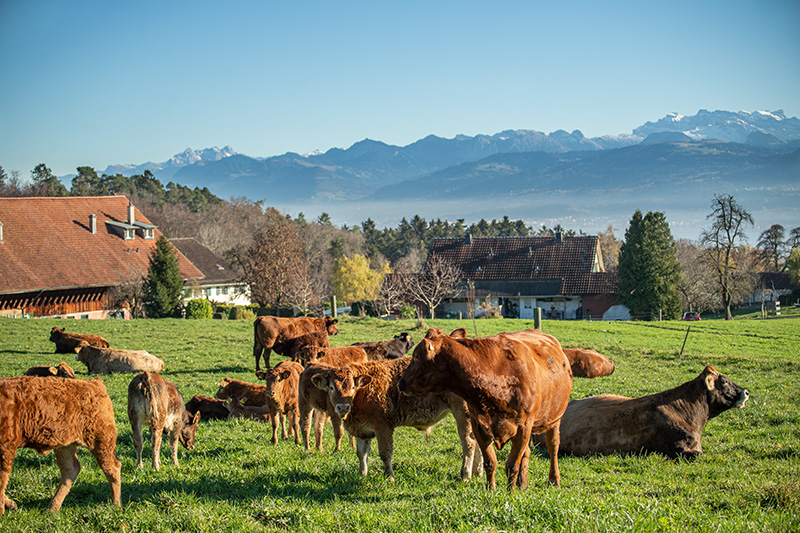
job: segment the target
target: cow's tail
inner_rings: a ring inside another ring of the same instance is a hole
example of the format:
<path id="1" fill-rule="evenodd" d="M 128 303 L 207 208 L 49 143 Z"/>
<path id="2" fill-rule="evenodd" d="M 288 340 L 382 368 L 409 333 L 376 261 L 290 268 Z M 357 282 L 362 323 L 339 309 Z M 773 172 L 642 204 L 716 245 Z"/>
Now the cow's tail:
<path id="1" fill-rule="evenodd" d="M 151 380 L 149 372 L 143 372 L 141 381 L 138 383 L 136 388 L 138 393 L 144 400 L 143 405 L 147 419 L 152 420 L 157 420 L 159 417 L 158 406 L 153 392 L 154 384 Z"/>

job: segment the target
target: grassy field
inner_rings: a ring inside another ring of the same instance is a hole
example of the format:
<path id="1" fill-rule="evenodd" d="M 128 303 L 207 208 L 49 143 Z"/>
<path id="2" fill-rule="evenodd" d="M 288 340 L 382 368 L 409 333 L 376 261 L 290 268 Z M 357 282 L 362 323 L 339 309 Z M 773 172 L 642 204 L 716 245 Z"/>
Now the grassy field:
<path id="1" fill-rule="evenodd" d="M 544 322 L 542 327 L 568 347 L 592 347 L 616 360 L 617 370 L 611 377 L 574 381 L 573 399 L 605 392 L 635 396 L 661 391 L 694 378 L 709 363 L 752 392 L 745 409 L 728 411 L 710 422 L 704 431 L 704 456 L 693 462 L 667 460 L 659 456 L 566 457 L 560 460 L 562 487 L 556 490 L 547 486 L 547 453 L 535 449 L 531 461 L 531 487 L 525 492 L 486 491 L 482 477 L 463 484 L 459 479 L 460 449 L 452 417 L 436 428 L 428 441 L 416 430 L 400 427 L 395 434 L 395 483 L 384 480 L 375 442 L 367 477 L 359 477 L 354 450 L 333 451 L 330 425 L 326 429 L 323 453 L 308 453 L 289 440 L 270 445 L 271 428 L 252 421 L 201 421 L 195 451 L 180 450 L 180 467 L 170 465 L 167 445 L 162 450 L 162 471 L 155 473 L 149 463 L 150 444 L 145 436 L 145 469 L 137 470 L 126 410 L 126 391 L 133 374 L 103 376 L 114 406 L 118 431 L 117 453 L 122 462 L 122 511 L 111 505 L 106 480 L 85 448 L 78 452 L 83 469 L 59 514 L 49 515 L 44 511 L 58 484 L 59 473 L 52 454 L 43 457 L 30 450 L 19 450 L 7 491 L 21 508 L 0 518 L 0 531 L 215 531 L 755 531 L 800 531 L 800 319 L 786 319 L 684 322 Z M 0 319 L 0 376 L 19 375 L 32 365 L 69 363 L 83 379 L 87 369 L 70 356 L 57 354 L 48 339 L 52 325 L 66 326 L 68 331 L 101 334 L 117 348 L 144 349 L 166 361 L 164 376 L 177 384 L 186 400 L 195 394 L 213 395 L 224 376 L 253 381 L 252 322 L 190 320 L 74 321 Z M 417 342 L 425 333 L 416 322 L 345 318 L 331 344 L 342 345 L 364 340 L 381 340 L 408 330 Z M 427 321 L 446 331 L 465 326 L 472 337 L 532 327 L 532 322 L 519 320 Z M 505 487 L 503 468 L 498 471 L 498 486 Z M 507 448 L 498 453 L 503 462 Z"/>

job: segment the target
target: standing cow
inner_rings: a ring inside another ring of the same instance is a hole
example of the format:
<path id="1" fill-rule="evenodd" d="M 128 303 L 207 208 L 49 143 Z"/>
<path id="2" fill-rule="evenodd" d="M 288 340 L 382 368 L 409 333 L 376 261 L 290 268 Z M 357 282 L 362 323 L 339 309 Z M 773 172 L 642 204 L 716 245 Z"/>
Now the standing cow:
<path id="1" fill-rule="evenodd" d="M 288 340 L 315 331 L 323 331 L 332 336 L 338 334 L 338 329 L 335 325 L 339 320 L 328 317 L 320 318 L 302 317 L 292 318 L 286 317 L 260 316 L 254 322 L 254 345 L 253 350 L 255 361 L 256 371 L 260 371 L 260 360 L 263 352 L 266 368 L 270 367 L 270 356 L 272 349 L 281 355 L 285 355 L 284 351 Z"/>
<path id="2" fill-rule="evenodd" d="M 509 491 L 516 486 L 523 490 L 528 485 L 529 442 L 532 433 L 546 432 L 547 449 L 551 453 L 549 480 L 555 487 L 560 485 L 557 455 L 559 443 L 559 423 L 569 400 L 572 384 L 570 365 L 559 342 L 553 337 L 536 330 L 503 333 L 489 337 L 468 339 L 463 328 L 447 335 L 432 327 L 414 351 L 412 361 L 399 382 L 399 390 L 406 394 L 419 394 L 429 392 L 451 392 L 463 398 L 469 407 L 473 431 L 483 454 L 487 483 L 492 490 L 496 487 L 495 474 L 497 459 L 492 443 L 499 449 L 509 440 L 513 444 L 505 466 Z"/>

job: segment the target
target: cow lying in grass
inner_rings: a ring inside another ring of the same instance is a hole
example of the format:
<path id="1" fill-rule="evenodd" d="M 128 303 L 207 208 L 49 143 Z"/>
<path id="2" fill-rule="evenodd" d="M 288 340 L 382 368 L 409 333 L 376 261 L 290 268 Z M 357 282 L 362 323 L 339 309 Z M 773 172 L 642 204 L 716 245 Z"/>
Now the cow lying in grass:
<path id="1" fill-rule="evenodd" d="M 101 336 L 90 334 L 86 334 L 68 333 L 54 325 L 51 331 L 50 341 L 55 343 L 56 347 L 55 353 L 76 353 L 84 343 L 101 348 L 106 348 L 110 347 L 109 342 Z"/>
<path id="2" fill-rule="evenodd" d="M 75 358 L 86 365 L 88 373 L 107 374 L 115 373 L 150 372 L 161 372 L 164 367 L 163 361 L 143 350 L 122 350 L 106 348 L 98 348 L 89 345 L 83 344 Z"/>
<path id="3" fill-rule="evenodd" d="M 586 349 L 564 348 L 563 350 L 570 363 L 572 372 L 574 377 L 593 378 L 611 375 L 615 369 L 615 365 L 614 361 L 594 350 Z"/>
<path id="4" fill-rule="evenodd" d="M 27 376 L 50 377 L 57 377 L 75 379 L 75 374 L 73 369 L 63 361 L 57 366 L 38 366 L 29 368 L 24 375 Z"/>
<path id="5" fill-rule="evenodd" d="M 402 332 L 391 339 L 382 341 L 372 342 L 357 342 L 352 345 L 363 348 L 366 352 L 369 360 L 373 361 L 399 358 L 404 356 L 414 345 L 413 340 L 410 334 L 406 332 Z"/>
<path id="6" fill-rule="evenodd" d="M 48 511 L 59 511 L 80 470 L 77 454 L 78 445 L 89 449 L 106 477 L 111 490 L 112 500 L 116 506 L 121 506 L 121 463 L 115 453 L 117 435 L 112 404 L 102 380 L 45 379 L 29 376 L 0 378 L 0 514 L 17 508 L 16 503 L 6 496 L 5 492 L 17 450 L 22 447 L 30 448 L 42 454 L 53 450 L 61 473 L 58 489 L 48 506 Z"/>
<path id="7" fill-rule="evenodd" d="M 201 419 L 205 420 L 216 419 L 227 419 L 229 413 L 224 400 L 220 400 L 200 395 L 194 395 L 185 405 L 186 410 L 192 418 L 197 413 L 201 413 Z"/>
<path id="8" fill-rule="evenodd" d="M 238 397 L 234 395 L 230 399 L 225 401 L 225 405 L 229 413 L 228 418 L 234 419 L 237 418 L 249 419 L 267 423 L 270 419 L 270 413 L 269 408 L 265 405 L 245 405 Z"/>

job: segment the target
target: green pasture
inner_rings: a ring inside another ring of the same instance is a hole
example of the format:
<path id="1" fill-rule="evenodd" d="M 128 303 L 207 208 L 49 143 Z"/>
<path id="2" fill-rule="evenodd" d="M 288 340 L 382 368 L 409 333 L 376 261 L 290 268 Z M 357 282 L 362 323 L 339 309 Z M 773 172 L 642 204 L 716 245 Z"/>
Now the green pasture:
<path id="1" fill-rule="evenodd" d="M 20 507 L 0 517 L 0 531 L 118 532 L 227 531 L 714 531 L 800 531 L 800 318 L 686 322 L 544 322 L 542 327 L 568 347 L 592 347 L 616 360 L 617 370 L 611 377 L 574 381 L 573 399 L 605 392 L 634 396 L 658 392 L 694 378 L 710 363 L 752 394 L 744 409 L 727 411 L 706 425 L 703 443 L 705 455 L 694 462 L 667 460 L 660 456 L 563 457 L 560 461 L 562 488 L 547 486 L 548 454 L 536 448 L 531 459 L 530 489 L 520 492 L 486 491 L 482 477 L 466 483 L 459 481 L 460 448 L 452 417 L 445 420 L 426 441 L 421 431 L 400 427 L 395 434 L 395 483 L 385 481 L 374 441 L 369 474 L 360 478 L 354 449 L 333 452 L 330 425 L 326 429 L 323 453 L 305 452 L 291 440 L 271 445 L 269 426 L 248 420 L 200 421 L 195 451 L 179 450 L 180 467 L 170 464 L 166 442 L 162 452 L 162 470 L 156 474 L 150 464 L 149 436 L 145 436 L 145 468 L 137 471 L 126 409 L 126 391 L 133 374 L 103 376 L 114 406 L 118 433 L 117 453 L 122 462 L 122 510 L 113 507 L 105 478 L 85 448 L 78 453 L 83 468 L 60 513 L 52 515 L 44 511 L 58 484 L 59 474 L 52 455 L 41 456 L 28 449 L 19 450 L 6 492 Z M 70 331 L 103 335 L 116 348 L 144 349 L 166 361 L 164 376 L 177 384 L 185 400 L 196 394 L 213 395 L 224 376 L 253 382 L 252 321 L 194 320 L 77 321 L 0 319 L 0 376 L 21 375 L 29 366 L 67 362 L 86 380 L 86 368 L 68 355 L 55 354 L 48 332 L 56 324 Z M 430 320 L 419 328 L 417 322 L 343 318 L 334 345 L 387 338 L 408 330 L 417 342 L 431 325 L 447 331 L 465 326 L 470 336 L 530 328 L 531 320 Z M 505 487 L 505 473 L 499 469 L 498 486 Z"/>

